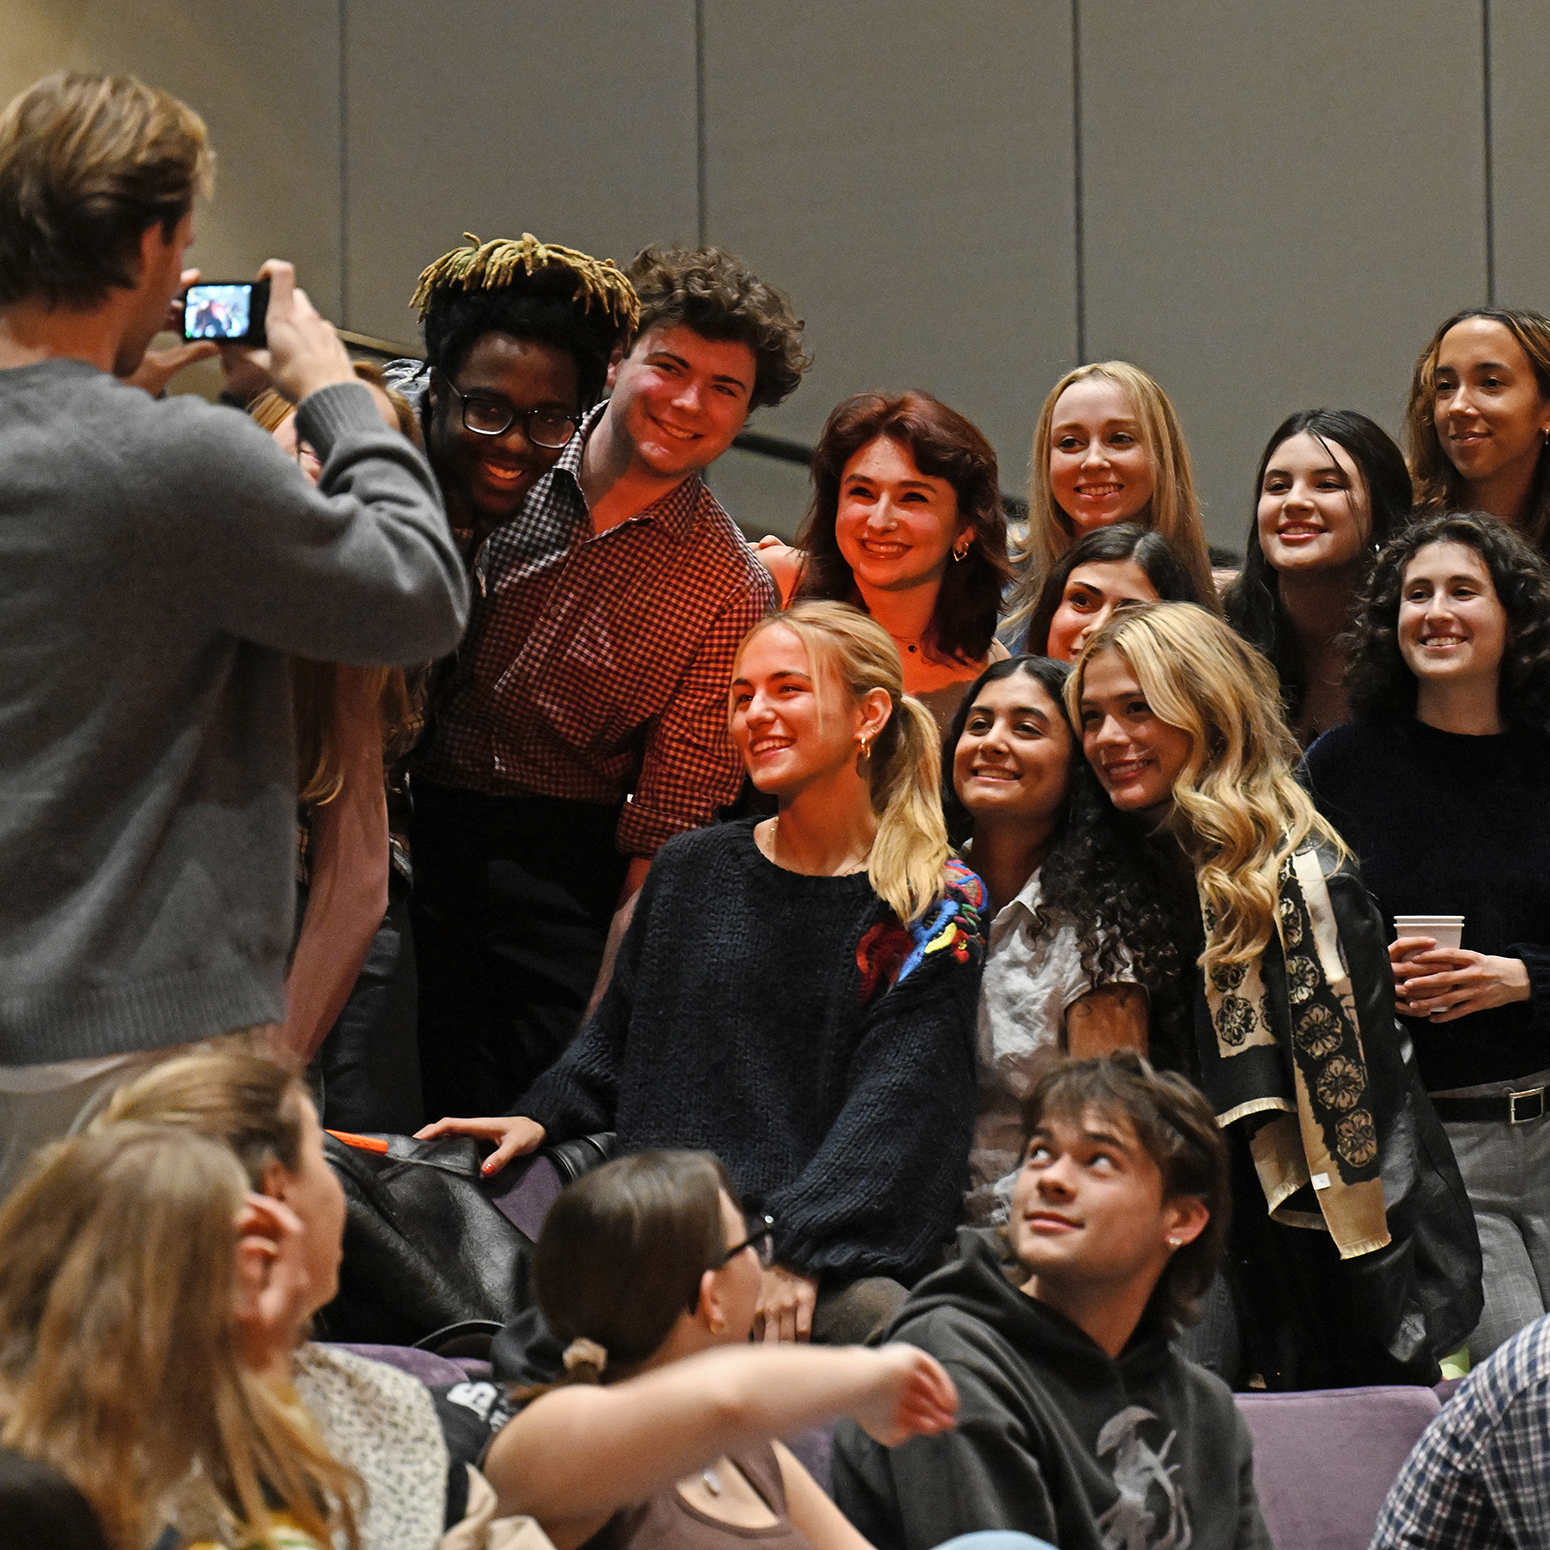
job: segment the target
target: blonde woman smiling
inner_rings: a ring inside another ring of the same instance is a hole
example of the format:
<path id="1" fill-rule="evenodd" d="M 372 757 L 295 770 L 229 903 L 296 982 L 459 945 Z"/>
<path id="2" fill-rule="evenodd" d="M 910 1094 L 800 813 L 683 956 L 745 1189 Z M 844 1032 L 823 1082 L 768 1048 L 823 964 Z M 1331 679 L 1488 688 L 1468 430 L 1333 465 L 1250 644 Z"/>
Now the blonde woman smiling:
<path id="1" fill-rule="evenodd" d="M 1343 843 L 1292 776 L 1298 746 L 1280 717 L 1278 687 L 1268 663 L 1220 620 L 1192 604 L 1152 604 L 1114 618 L 1087 644 L 1066 691 L 1088 760 L 1115 807 L 1194 876 L 1200 946 L 1193 1037 L 1182 1052 L 1185 1071 L 1207 1095 L 1227 1136 L 1234 1167 L 1233 1253 L 1239 1355 L 1222 1327 L 1214 1357 L 1236 1379 L 1282 1389 L 1437 1381 L 1438 1359 L 1467 1337 L 1480 1308 L 1479 1249 L 1452 1154 L 1417 1079 L 1413 1053 L 1396 1031 L 1387 934 Z"/>

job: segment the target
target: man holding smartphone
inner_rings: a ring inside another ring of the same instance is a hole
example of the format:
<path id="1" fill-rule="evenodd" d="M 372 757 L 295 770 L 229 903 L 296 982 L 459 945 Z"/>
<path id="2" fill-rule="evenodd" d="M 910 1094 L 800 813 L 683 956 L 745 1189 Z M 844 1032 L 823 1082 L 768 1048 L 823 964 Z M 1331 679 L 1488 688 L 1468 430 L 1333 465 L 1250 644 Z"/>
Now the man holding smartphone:
<path id="1" fill-rule="evenodd" d="M 282 1021 L 284 970 L 292 935 L 295 774 L 287 657 L 409 665 L 454 647 L 466 616 L 467 587 L 428 466 L 405 438 L 387 430 L 332 327 L 315 313 L 288 264 L 270 260 L 267 371 L 299 408 L 300 432 L 325 461 L 319 489 L 245 416 L 186 397 L 158 402 L 124 383 L 166 317 L 192 236 L 194 199 L 211 181 L 204 123 L 182 103 L 133 79 L 60 72 L 21 94 L 0 117 L 0 616 L 0 1164 L 0 1195 L 37 1145 L 68 1130 L 107 1088 L 189 1040 Z"/>

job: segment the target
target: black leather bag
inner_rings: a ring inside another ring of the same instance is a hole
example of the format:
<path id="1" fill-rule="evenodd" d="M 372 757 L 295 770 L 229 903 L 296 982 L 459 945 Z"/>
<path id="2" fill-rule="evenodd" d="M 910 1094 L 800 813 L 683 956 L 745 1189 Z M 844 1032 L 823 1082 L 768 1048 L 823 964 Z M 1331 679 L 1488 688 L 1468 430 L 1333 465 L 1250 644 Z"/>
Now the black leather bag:
<path id="1" fill-rule="evenodd" d="M 355 1343 L 415 1345 L 453 1326 L 479 1322 L 504 1325 L 529 1304 L 528 1260 L 545 1212 L 562 1187 L 612 1156 L 613 1134 L 565 1142 L 513 1163 L 488 1180 L 479 1173 L 484 1150 L 473 1138 L 454 1137 L 422 1142 L 406 1136 L 360 1136 L 347 1141 L 329 1133 L 324 1150 L 344 1188 L 347 1210 L 339 1293 L 316 1317 L 317 1338 Z"/>

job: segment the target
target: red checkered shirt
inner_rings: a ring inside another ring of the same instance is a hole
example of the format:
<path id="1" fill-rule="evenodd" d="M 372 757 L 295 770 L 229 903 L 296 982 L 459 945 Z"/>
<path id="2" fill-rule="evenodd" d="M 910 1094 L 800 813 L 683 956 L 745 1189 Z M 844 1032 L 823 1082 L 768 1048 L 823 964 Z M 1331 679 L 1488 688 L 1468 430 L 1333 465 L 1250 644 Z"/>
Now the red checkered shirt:
<path id="1" fill-rule="evenodd" d="M 623 854 L 648 856 L 675 833 L 706 824 L 737 790 L 743 771 L 726 733 L 727 698 L 735 649 L 745 634 L 776 603 L 774 586 L 746 542 L 702 481 L 693 475 L 643 511 L 603 533 L 594 533 L 578 478 L 585 437 L 603 410 L 599 407 L 528 496 L 519 515 L 494 532 L 475 557 L 473 603 L 468 630 L 433 702 L 431 734 L 414 766 L 429 781 L 493 795 L 543 795 L 607 804 L 628 796 L 616 835 Z"/>

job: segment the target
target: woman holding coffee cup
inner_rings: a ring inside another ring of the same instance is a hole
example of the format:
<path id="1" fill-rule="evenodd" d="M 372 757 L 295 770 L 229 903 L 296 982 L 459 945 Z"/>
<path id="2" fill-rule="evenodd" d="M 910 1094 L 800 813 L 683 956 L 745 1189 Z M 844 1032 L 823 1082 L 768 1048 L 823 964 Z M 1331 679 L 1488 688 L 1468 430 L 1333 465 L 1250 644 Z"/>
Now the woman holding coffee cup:
<path id="1" fill-rule="evenodd" d="M 1442 514 L 1425 518 L 1382 550 L 1357 616 L 1347 684 L 1356 719 L 1323 735 L 1308 752 L 1305 770 L 1317 804 L 1360 858 L 1363 877 L 1396 933 L 1391 947 L 1397 1007 L 1413 1036 L 1421 1077 L 1448 1132 L 1475 1212 L 1484 1257 L 1486 1306 L 1469 1348 L 1475 1362 L 1550 1308 L 1550 1119 L 1546 1119 L 1550 1021 L 1550 569 L 1521 536 L 1489 515 Z"/>

